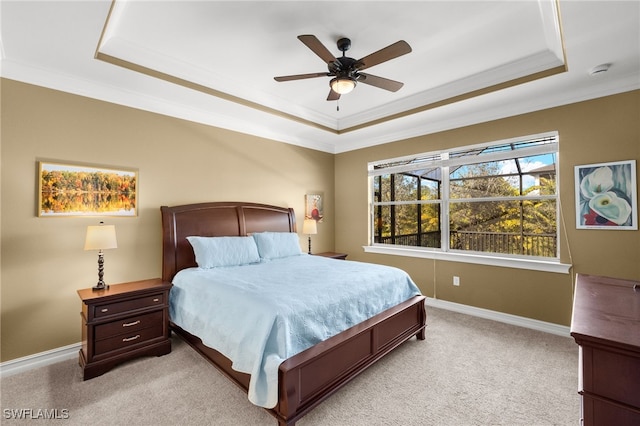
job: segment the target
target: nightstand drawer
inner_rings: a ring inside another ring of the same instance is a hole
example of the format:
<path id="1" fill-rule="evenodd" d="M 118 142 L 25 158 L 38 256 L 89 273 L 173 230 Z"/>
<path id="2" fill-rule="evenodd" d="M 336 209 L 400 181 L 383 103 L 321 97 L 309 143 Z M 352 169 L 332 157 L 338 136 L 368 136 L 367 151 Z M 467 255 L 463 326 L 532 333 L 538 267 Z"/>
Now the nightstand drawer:
<path id="1" fill-rule="evenodd" d="M 135 345 L 159 337 L 163 337 L 163 323 L 157 323 L 154 326 L 129 333 L 120 335 L 106 339 L 100 340 L 95 342 L 95 354 L 96 356 L 101 354 Z"/>
<path id="2" fill-rule="evenodd" d="M 153 326 L 155 324 L 161 324 L 163 320 L 163 311 L 161 310 L 148 314 L 130 317 L 104 324 L 95 327 L 95 341 L 122 334 L 130 334 L 136 331 Z"/>
<path id="3" fill-rule="evenodd" d="M 153 295 L 136 298 L 120 302 L 115 302 L 110 304 L 98 305 L 94 307 L 94 318 L 101 318 L 117 314 L 155 306 L 161 306 L 164 302 L 163 293 L 158 293 Z"/>

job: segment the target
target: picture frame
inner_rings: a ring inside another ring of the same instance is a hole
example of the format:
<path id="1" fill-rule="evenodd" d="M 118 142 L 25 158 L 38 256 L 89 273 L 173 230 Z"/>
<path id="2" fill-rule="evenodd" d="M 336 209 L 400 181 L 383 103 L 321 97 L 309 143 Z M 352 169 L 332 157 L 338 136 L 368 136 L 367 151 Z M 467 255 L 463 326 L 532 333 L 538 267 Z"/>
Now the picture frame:
<path id="1" fill-rule="evenodd" d="M 576 229 L 634 230 L 638 229 L 637 188 L 636 177 L 636 160 L 601 163 L 575 166 L 575 183 Z"/>
<path id="2" fill-rule="evenodd" d="M 305 219 L 314 219 L 318 222 L 322 222 L 324 217 L 322 195 L 320 194 L 305 194 Z"/>
<path id="3" fill-rule="evenodd" d="M 135 217 L 138 213 L 137 201 L 138 197 L 138 171 L 134 169 L 97 166 L 51 161 L 38 161 L 38 200 L 37 211 L 38 217 L 99 216 L 118 216 Z"/>

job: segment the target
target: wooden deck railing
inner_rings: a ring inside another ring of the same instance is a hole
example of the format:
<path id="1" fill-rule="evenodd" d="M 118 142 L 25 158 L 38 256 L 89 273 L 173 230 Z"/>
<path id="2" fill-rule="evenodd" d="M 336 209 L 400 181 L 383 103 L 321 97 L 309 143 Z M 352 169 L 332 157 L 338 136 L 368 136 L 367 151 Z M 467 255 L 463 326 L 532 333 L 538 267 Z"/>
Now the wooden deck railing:
<path id="1" fill-rule="evenodd" d="M 450 249 L 471 251 L 546 257 L 557 257 L 557 238 L 556 234 L 508 233 L 465 231 L 451 231 L 450 236 Z M 441 244 L 441 232 L 430 232 L 428 233 L 397 235 L 393 237 L 378 237 L 374 240 L 378 243 L 395 245 L 440 248 Z"/>

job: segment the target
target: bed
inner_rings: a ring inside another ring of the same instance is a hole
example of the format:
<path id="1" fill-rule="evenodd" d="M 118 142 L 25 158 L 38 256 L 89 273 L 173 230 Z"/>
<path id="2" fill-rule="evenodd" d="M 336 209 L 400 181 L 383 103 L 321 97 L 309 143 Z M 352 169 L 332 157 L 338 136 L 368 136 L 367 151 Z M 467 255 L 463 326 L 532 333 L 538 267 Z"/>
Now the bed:
<path id="1" fill-rule="evenodd" d="M 361 372 L 405 341 L 415 336 L 424 341 L 426 316 L 424 305 L 424 296 L 418 294 L 388 308 L 381 312 L 286 359 L 277 365 L 276 398 L 275 405 L 267 410 L 277 419 L 279 425 L 293 425 L 303 416 Z M 296 221 L 293 209 L 254 203 L 228 202 L 212 202 L 169 207 L 161 206 L 163 237 L 163 280 L 172 282 L 179 276 L 197 267 L 193 246 L 186 237 L 234 237 L 265 233 L 281 233 L 296 232 Z M 170 324 L 171 330 L 181 337 L 225 375 L 250 395 L 251 374 L 240 372 L 232 368 L 233 362 L 222 353 L 204 344 L 202 337 L 192 334 L 181 327 L 171 317 Z M 307 261 L 315 261 L 314 257 L 304 254 L 301 258 Z M 323 259 L 328 262 L 350 262 L 341 260 Z"/>

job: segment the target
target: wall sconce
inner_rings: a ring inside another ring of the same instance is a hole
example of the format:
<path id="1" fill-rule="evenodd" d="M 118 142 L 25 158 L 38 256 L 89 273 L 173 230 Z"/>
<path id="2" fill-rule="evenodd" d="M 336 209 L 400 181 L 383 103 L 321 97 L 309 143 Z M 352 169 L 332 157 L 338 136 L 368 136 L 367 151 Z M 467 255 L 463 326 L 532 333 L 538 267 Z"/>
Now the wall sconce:
<path id="1" fill-rule="evenodd" d="M 311 235 L 313 235 L 317 234 L 317 223 L 315 219 L 305 219 L 303 223 L 303 233 L 308 235 L 308 254 L 311 254 Z"/>
<path id="2" fill-rule="evenodd" d="M 101 221 L 99 226 L 88 226 L 87 229 L 85 241 L 84 250 L 98 250 L 98 282 L 93 288 L 93 290 L 102 290 L 108 288 L 103 279 L 104 273 L 104 257 L 103 250 L 117 248 L 116 234 L 114 225 L 106 225 Z"/>

